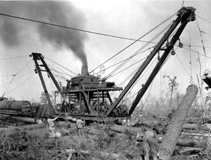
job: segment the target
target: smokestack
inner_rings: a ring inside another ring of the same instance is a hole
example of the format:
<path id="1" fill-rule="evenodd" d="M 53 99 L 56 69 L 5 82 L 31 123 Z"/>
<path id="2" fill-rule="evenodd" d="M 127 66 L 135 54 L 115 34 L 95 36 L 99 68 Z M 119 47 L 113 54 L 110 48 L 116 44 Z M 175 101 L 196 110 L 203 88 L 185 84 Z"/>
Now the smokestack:
<path id="1" fill-rule="evenodd" d="M 89 66 L 86 65 L 82 66 L 81 75 L 85 76 L 89 74 L 88 71 L 88 67 Z"/>

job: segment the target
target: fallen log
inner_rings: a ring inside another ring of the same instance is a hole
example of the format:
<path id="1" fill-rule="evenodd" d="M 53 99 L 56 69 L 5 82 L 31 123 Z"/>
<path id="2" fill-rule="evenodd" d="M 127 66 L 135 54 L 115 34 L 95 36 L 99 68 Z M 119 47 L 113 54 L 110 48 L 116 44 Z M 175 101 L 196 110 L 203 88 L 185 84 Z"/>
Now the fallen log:
<path id="1" fill-rule="evenodd" d="M 185 123 L 187 124 L 183 124 L 183 129 L 200 129 L 201 126 L 198 124 L 191 124 Z"/>
<path id="2" fill-rule="evenodd" d="M 184 123 L 186 119 L 187 114 L 195 98 L 198 91 L 198 89 L 196 85 L 189 85 L 187 89 L 186 94 L 183 98 L 177 109 L 174 114 L 170 124 L 169 125 L 166 134 L 162 143 L 160 144 L 158 154 L 160 160 L 169 160 L 173 152 L 174 151 L 182 129 Z"/>
<path id="3" fill-rule="evenodd" d="M 115 131 L 121 133 L 128 133 L 128 132 L 135 135 L 139 133 L 144 133 L 144 132 L 143 128 L 139 127 L 134 127 L 124 126 L 114 125 L 109 128 L 113 131 Z"/>
<path id="4" fill-rule="evenodd" d="M 14 116 L 10 117 L 12 118 L 19 121 L 32 123 L 39 124 L 43 123 L 41 119 L 37 119 L 33 118 L 23 117 Z"/>
<path id="5" fill-rule="evenodd" d="M 197 153 L 197 154 L 203 150 L 202 148 L 187 147 L 180 150 L 179 152 L 180 154 L 184 155 L 185 153 L 186 155 L 190 155 L 191 154 L 191 152 L 195 152 L 195 154 Z M 198 153 L 197 152 L 198 152 Z"/>
<path id="6" fill-rule="evenodd" d="M 179 138 L 177 144 L 177 146 L 188 147 L 200 148 L 205 149 L 207 148 L 207 137 L 204 138 L 199 140 L 200 139 L 192 138 Z"/>
<path id="7" fill-rule="evenodd" d="M 4 120 L 8 118 L 9 117 L 11 116 L 8 115 L 0 114 L 0 120 Z"/>
<path id="8" fill-rule="evenodd" d="M 46 126 L 46 124 L 45 123 L 41 123 L 41 124 L 28 125 L 15 127 L 1 128 L 0 129 L 0 135 L 3 131 L 3 133 L 16 131 L 17 130 L 21 130 L 19 131 L 24 130 L 32 130 L 41 128 L 45 128 Z"/>
<path id="9" fill-rule="evenodd" d="M 65 150 L 65 152 L 70 154 L 68 158 L 70 159 L 71 158 L 73 153 L 77 153 L 81 154 L 79 153 L 90 155 L 100 155 L 100 157 L 102 157 L 106 159 L 115 159 L 128 160 L 125 156 L 125 155 L 117 153 L 110 153 L 101 151 L 97 151 L 83 150 L 79 150 L 77 151 L 73 149 L 69 149 Z"/>
<path id="10" fill-rule="evenodd" d="M 177 142 L 176 146 L 185 147 L 192 147 L 205 149 L 207 146 L 208 136 L 207 136 L 202 137 L 201 135 L 200 139 L 197 135 L 197 137 L 195 136 L 189 135 L 191 136 L 181 137 L 181 135 Z M 162 135 L 158 135 L 158 143 L 162 143 L 164 138 L 164 136 Z"/>
<path id="11" fill-rule="evenodd" d="M 110 127 L 111 130 L 116 132 L 123 133 L 130 132 L 132 134 L 136 134 L 142 132 L 143 132 L 143 128 L 148 128 L 144 126 L 140 127 L 125 126 L 115 125 L 114 125 Z M 202 129 L 202 126 L 198 124 L 183 124 L 183 129 L 187 129 L 200 130 Z"/>
<path id="12" fill-rule="evenodd" d="M 206 119 L 202 117 L 188 117 L 186 120 L 187 123 L 198 123 L 203 121 L 206 122 Z"/>

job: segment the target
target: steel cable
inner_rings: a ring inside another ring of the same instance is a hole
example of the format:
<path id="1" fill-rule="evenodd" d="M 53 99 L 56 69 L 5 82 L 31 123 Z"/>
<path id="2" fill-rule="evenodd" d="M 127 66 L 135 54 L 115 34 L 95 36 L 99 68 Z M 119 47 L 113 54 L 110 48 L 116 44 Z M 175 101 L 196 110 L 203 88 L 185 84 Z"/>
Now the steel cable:
<path id="1" fill-rule="evenodd" d="M 130 44 L 121 50 L 113 56 L 111 57 L 100 65 L 95 68 L 91 71 L 90 72 L 90 73 L 97 69 L 98 68 L 112 59 L 127 49 L 137 42 L 144 37 L 157 28 L 163 24 L 170 19 L 175 15 L 177 14 L 175 12 L 174 14 L 159 24 L 155 27 L 153 28 L 149 31 L 143 35 L 135 41 Z"/>

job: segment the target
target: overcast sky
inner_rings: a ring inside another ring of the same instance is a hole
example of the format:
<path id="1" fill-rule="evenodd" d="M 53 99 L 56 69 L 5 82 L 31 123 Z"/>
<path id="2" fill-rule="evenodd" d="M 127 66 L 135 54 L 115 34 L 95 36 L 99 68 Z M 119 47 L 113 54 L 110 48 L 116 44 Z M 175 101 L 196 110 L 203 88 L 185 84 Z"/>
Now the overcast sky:
<path id="1" fill-rule="evenodd" d="M 30 4 L 25 2 L 0 2 L 0 13 L 4 13 L 17 16 L 64 25 L 75 28 L 106 34 L 124 37 L 133 39 L 137 39 L 178 11 L 184 2 L 184 6 L 190 6 L 196 8 L 196 21 L 188 23 L 179 40 L 184 44 L 184 48 L 176 48 L 176 55 L 170 56 L 160 72 L 156 77 L 152 85 L 151 94 L 156 96 L 160 95 L 162 90 L 166 90 L 167 84 L 167 80 L 163 79 L 163 75 L 168 75 L 171 77 L 177 76 L 177 80 L 179 84 L 179 91 L 183 94 L 190 83 L 190 77 L 193 76 L 193 83 L 197 84 L 196 75 L 201 76 L 197 52 L 204 55 L 203 45 L 205 46 L 206 55 L 210 58 L 204 58 L 204 56 L 200 56 L 200 60 L 202 64 L 202 75 L 205 69 L 211 69 L 211 1 L 209 0 L 159 0 L 155 1 L 151 0 L 99 0 L 70 0 L 57 5 L 55 1 L 51 5 L 49 0 L 45 5 L 40 2 Z M 82 64 L 87 60 L 89 72 L 133 42 L 130 40 L 126 40 L 70 30 L 58 28 L 51 28 L 36 23 L 5 17 L 0 15 L 0 53 L 0 94 L 5 94 L 6 97 L 12 97 L 16 99 L 39 100 L 40 95 L 43 90 L 38 75 L 34 73 L 34 63 L 29 55 L 33 52 L 38 52 L 56 62 L 77 73 L 80 73 Z M 126 59 L 146 44 L 143 42 L 138 42 L 104 65 L 104 69 L 122 60 Z M 141 63 L 138 64 L 125 71 L 107 80 L 111 81 L 115 81 L 117 85 L 122 83 Z M 156 35 L 172 22 L 178 16 L 175 16 L 141 40 L 148 41 Z M 145 81 L 155 63 L 153 64 L 140 80 L 134 88 L 133 93 L 137 92 L 140 87 Z M 119 71 L 148 55 L 152 49 L 149 50 L 129 61 L 127 65 L 122 67 Z M 56 89 L 50 79 L 45 77 L 48 88 L 50 92 Z M 115 67 L 106 70 L 102 77 L 108 75 Z M 156 44 L 151 43 L 145 49 L 152 47 Z M 163 34 L 153 41 L 157 43 Z M 185 48 L 193 49 L 194 52 L 184 49 Z M 202 32 L 200 36 L 199 27 Z M 191 48 L 187 45 L 191 44 Z M 48 63 L 50 61 L 45 58 Z M 95 72 L 99 72 L 99 68 Z"/>

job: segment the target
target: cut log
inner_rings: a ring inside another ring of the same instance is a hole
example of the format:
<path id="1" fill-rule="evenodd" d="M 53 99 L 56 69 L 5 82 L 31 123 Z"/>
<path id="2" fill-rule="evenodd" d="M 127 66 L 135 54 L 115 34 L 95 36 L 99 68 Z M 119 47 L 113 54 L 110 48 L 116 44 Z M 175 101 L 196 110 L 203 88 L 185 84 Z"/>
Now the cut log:
<path id="1" fill-rule="evenodd" d="M 187 147 L 191 147 L 198 148 L 206 149 L 207 145 L 207 141 L 208 141 L 207 137 L 204 137 L 203 139 L 187 138 L 186 138 L 182 137 L 184 138 L 179 138 L 177 144 L 177 146 Z"/>
<path id="2" fill-rule="evenodd" d="M 0 129 L 0 133 L 4 132 L 2 133 L 10 132 L 10 133 L 16 130 L 21 130 L 19 131 L 24 130 L 32 130 L 41 128 L 45 128 L 46 126 L 46 124 L 43 123 L 39 124 L 30 125 L 15 127 L 1 128 Z"/>
<path id="3" fill-rule="evenodd" d="M 198 124 L 189 124 L 187 123 L 183 125 L 183 129 L 200 129 L 201 126 Z"/>
<path id="4" fill-rule="evenodd" d="M 4 120 L 8 118 L 9 117 L 11 116 L 8 115 L 0 114 L 0 120 Z"/>
<path id="5" fill-rule="evenodd" d="M 32 123 L 41 124 L 42 122 L 42 120 L 40 119 L 31 118 L 25 117 L 12 116 L 12 118 L 19 121 Z"/>
<path id="6" fill-rule="evenodd" d="M 195 98 L 198 91 L 198 89 L 196 85 L 189 85 L 187 89 L 186 94 L 183 98 L 172 118 L 171 122 L 168 127 L 167 132 L 162 143 L 161 142 L 158 154 L 160 160 L 169 160 L 173 152 L 174 151 L 178 140 L 181 132 L 188 112 Z"/>
<path id="7" fill-rule="evenodd" d="M 77 152 L 85 154 L 92 155 L 98 154 L 105 158 L 106 159 L 115 159 L 128 160 L 123 154 L 115 153 L 110 153 L 101 151 L 97 151 L 83 150 L 78 150 Z"/>
<path id="8" fill-rule="evenodd" d="M 138 133 L 143 133 L 144 132 L 143 128 L 137 127 L 122 126 L 117 125 L 113 125 L 113 127 L 112 125 L 110 129 L 113 131 L 115 131 L 121 133 L 128 133 L 128 132 L 135 135 Z"/>

